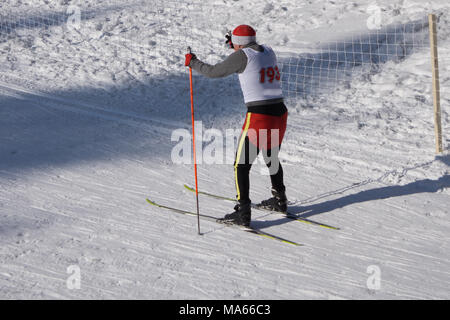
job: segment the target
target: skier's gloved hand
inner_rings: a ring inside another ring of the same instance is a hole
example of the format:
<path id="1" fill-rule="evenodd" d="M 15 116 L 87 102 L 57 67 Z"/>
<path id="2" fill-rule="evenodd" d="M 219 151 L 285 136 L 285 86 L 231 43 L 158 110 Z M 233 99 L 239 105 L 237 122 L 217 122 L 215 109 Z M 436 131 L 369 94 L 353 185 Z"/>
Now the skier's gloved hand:
<path id="1" fill-rule="evenodd" d="M 233 43 L 232 42 L 232 38 L 231 33 L 232 35 L 231 30 L 230 32 L 229 30 L 225 36 L 226 40 L 227 39 L 225 43 L 227 47 L 229 47 L 231 49 L 235 48 L 234 47 Z"/>
<path id="2" fill-rule="evenodd" d="M 185 66 L 189 66 L 191 61 L 191 60 L 196 58 L 196 55 L 192 53 L 187 53 L 185 56 Z"/>

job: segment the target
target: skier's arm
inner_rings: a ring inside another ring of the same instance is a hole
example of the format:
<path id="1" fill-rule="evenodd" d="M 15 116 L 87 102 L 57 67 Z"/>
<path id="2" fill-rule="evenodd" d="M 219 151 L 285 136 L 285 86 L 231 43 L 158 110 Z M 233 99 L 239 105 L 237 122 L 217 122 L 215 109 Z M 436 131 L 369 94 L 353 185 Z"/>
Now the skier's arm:
<path id="1" fill-rule="evenodd" d="M 241 73 L 245 70 L 247 63 L 247 56 L 242 50 L 238 50 L 233 53 L 229 56 L 223 61 L 215 65 L 206 64 L 198 59 L 194 56 L 190 62 L 189 66 L 193 69 L 205 76 L 211 78 L 219 78 L 228 76 L 234 73 Z"/>

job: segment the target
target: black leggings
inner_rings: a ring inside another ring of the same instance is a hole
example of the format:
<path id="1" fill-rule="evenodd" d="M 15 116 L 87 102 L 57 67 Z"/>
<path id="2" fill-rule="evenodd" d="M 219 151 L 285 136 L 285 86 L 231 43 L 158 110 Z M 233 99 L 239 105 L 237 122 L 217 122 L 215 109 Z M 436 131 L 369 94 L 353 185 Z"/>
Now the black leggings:
<path id="1" fill-rule="evenodd" d="M 244 141 L 242 141 L 242 145 L 238 146 L 238 150 L 236 154 L 234 166 L 235 179 L 237 194 L 236 199 L 242 204 L 250 202 L 249 193 L 250 184 L 249 177 L 250 171 L 252 164 L 258 155 L 260 151 L 256 146 L 250 143 L 248 136 L 246 136 Z M 267 150 L 263 150 L 263 157 L 265 162 L 269 169 L 272 188 L 279 192 L 285 192 L 285 187 L 283 181 L 283 171 L 278 155 L 280 147 Z"/>

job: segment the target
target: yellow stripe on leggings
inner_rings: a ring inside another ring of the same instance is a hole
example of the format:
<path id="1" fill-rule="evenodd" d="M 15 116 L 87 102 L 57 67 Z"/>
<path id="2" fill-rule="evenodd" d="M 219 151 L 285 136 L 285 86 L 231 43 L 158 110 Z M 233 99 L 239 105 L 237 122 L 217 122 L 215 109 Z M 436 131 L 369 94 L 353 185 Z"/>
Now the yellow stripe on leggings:
<path id="1" fill-rule="evenodd" d="M 240 192 L 239 188 L 237 172 L 237 168 L 241 155 L 242 149 L 244 146 L 245 139 L 247 135 L 247 133 L 250 123 L 251 113 L 249 112 L 248 111 L 246 119 L 246 123 L 242 133 L 241 136 L 238 147 L 235 164 L 234 163 L 235 182 L 237 194 L 237 200 L 240 200 Z"/>

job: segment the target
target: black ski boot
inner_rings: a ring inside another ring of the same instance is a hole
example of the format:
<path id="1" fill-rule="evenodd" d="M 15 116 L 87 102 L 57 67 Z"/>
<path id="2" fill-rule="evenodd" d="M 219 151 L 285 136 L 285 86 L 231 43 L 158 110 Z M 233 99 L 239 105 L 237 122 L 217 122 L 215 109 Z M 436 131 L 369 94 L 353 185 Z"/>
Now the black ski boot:
<path id="1" fill-rule="evenodd" d="M 220 222 L 230 224 L 234 224 L 241 225 L 247 227 L 251 226 L 250 225 L 251 217 L 251 205 L 250 203 L 242 204 L 238 203 L 234 208 L 235 211 L 231 213 L 224 216 L 224 218 L 219 219 Z"/>
<path id="2" fill-rule="evenodd" d="M 264 200 L 259 204 L 256 205 L 257 207 L 273 211 L 283 212 L 286 213 L 287 211 L 287 201 L 288 203 L 286 196 L 285 191 L 279 192 L 272 188 L 271 192 L 272 192 L 273 196 L 272 198 L 265 200 Z"/>

